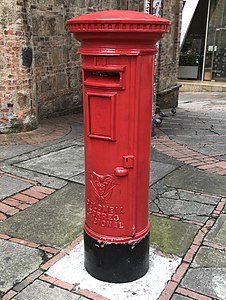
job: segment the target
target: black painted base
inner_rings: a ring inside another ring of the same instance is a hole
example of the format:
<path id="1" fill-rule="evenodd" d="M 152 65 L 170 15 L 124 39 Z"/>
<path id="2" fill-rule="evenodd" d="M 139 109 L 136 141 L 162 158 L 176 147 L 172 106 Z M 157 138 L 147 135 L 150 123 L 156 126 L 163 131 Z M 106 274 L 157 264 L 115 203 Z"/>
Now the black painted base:
<path id="1" fill-rule="evenodd" d="M 136 280 L 145 275 L 149 268 L 149 234 L 144 237 L 143 239 L 136 243 L 131 245 L 127 243 L 125 244 L 106 244 L 100 243 L 96 240 L 92 238 L 84 231 L 85 257 L 85 267 L 88 273 L 94 277 L 100 280 L 113 283 L 121 283 L 130 282 Z"/>

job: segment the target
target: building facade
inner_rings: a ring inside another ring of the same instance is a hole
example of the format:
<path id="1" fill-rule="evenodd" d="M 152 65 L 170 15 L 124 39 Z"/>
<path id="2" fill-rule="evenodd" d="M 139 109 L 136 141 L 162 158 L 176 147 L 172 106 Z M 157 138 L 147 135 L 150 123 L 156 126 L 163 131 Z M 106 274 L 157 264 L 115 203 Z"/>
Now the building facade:
<path id="1" fill-rule="evenodd" d="M 144 11 L 144 1 L 138 0 L 59 0 L 2 0 L 0 4 L 0 133 L 6 133 L 30 130 L 37 128 L 40 119 L 46 117 L 74 112 L 82 110 L 82 94 L 80 62 L 80 57 L 75 53 L 78 46 L 73 38 L 66 30 L 65 21 L 75 16 L 96 11 L 114 9 L 126 9 Z M 160 79 L 158 89 L 159 101 L 165 103 L 165 95 L 169 94 L 173 102 L 177 103 L 177 72 L 178 68 L 180 9 L 181 0 L 164 0 L 162 4 L 162 16 L 172 21 L 171 32 L 163 40 L 160 46 L 160 57 L 158 73 Z"/>
<path id="2" fill-rule="evenodd" d="M 179 78 L 186 79 L 191 79 L 205 81 L 211 81 L 226 82 L 226 0 L 185 0 L 184 5 L 182 19 L 181 51 L 180 56 L 180 65 Z"/>

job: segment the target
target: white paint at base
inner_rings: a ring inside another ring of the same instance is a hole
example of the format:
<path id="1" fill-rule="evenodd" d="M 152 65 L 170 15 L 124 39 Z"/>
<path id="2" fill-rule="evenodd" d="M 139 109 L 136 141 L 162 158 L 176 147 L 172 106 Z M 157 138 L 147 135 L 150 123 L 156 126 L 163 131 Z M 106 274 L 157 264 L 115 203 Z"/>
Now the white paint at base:
<path id="1" fill-rule="evenodd" d="M 109 299 L 116 300 L 128 299 L 131 300 L 155 300 L 159 297 L 167 282 L 172 276 L 181 261 L 181 259 L 177 257 L 167 258 L 156 254 L 154 249 L 150 248 L 150 267 L 148 273 L 138 280 L 128 283 L 118 283 L 114 284 L 101 281 L 94 278 L 88 274 L 84 267 L 84 246 L 82 242 L 60 260 L 47 271 L 48 275 L 61 280 L 72 284 L 76 284 L 77 289 L 85 289 L 99 294 Z"/>
<path id="2" fill-rule="evenodd" d="M 213 285 L 214 291 L 219 298 L 220 299 L 226 299 L 226 282 L 224 278 L 221 277 L 223 276 L 218 275 L 220 276 L 214 276 L 213 279 Z"/>

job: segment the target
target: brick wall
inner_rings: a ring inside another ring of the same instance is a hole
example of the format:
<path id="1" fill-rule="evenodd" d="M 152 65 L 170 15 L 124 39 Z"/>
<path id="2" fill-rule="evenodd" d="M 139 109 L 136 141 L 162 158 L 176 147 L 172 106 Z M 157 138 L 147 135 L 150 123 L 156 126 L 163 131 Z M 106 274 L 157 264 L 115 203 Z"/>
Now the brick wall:
<path id="1" fill-rule="evenodd" d="M 37 123 L 36 116 L 36 109 L 33 102 L 32 80 L 33 76 L 31 65 L 32 55 L 31 38 L 31 34 L 27 18 L 29 14 L 23 0 L 2 0 L 0 7 L 0 132 L 5 132 L 27 130 L 36 127 Z"/>
<path id="2" fill-rule="evenodd" d="M 76 54 L 77 46 L 76 42 L 71 35 L 66 32 L 65 21 L 75 16 L 96 11 L 114 9 L 126 9 L 143 11 L 143 0 L 137 0 L 44 0 L 2 0 L 0 4 L 0 133 L 16 131 L 29 130 L 36 128 L 38 119 L 58 114 L 63 114 L 77 111 L 82 109 L 82 99 L 80 57 Z M 178 54 L 175 49 L 177 32 L 176 27 L 170 36 L 164 39 L 163 43 L 159 73 L 164 79 L 159 85 L 159 92 L 176 85 L 176 66 Z M 175 14 L 178 10 L 177 3 L 181 0 L 164 0 L 164 17 L 175 20 Z"/>

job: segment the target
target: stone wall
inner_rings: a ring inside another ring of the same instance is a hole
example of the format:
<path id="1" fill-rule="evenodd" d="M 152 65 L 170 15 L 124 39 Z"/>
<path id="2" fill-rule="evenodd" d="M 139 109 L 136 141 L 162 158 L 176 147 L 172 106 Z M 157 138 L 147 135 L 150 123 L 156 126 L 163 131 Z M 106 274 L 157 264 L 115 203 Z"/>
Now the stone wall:
<path id="1" fill-rule="evenodd" d="M 80 62 L 80 57 L 76 53 L 78 44 L 66 30 L 65 21 L 75 16 L 96 11 L 114 9 L 127 9 L 139 11 L 143 11 L 144 1 L 139 0 L 46 0 L 2 0 L 0 4 L 0 133 L 35 129 L 40 118 L 61 114 L 71 113 L 82 109 L 82 96 Z M 178 24 L 174 15 L 179 9 L 178 4 L 181 0 L 164 0 L 164 17 L 173 20 L 171 35 L 165 37 L 161 49 L 159 74 L 161 78 L 158 89 L 159 93 L 176 85 L 178 50 L 177 52 Z"/>
<path id="2" fill-rule="evenodd" d="M 170 20 L 171 22 L 170 32 L 165 35 L 160 44 L 159 54 L 159 58 L 158 77 L 159 78 L 157 90 L 157 104 L 162 108 L 168 108 L 174 106 L 176 107 L 178 103 L 178 92 L 179 90 L 178 79 L 179 57 L 179 44 L 181 20 L 182 9 L 182 5 L 183 1 L 179 0 L 163 0 L 162 3 L 162 17 Z"/>

